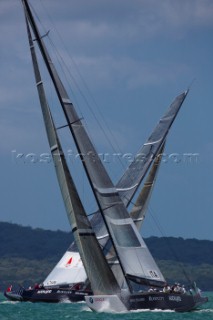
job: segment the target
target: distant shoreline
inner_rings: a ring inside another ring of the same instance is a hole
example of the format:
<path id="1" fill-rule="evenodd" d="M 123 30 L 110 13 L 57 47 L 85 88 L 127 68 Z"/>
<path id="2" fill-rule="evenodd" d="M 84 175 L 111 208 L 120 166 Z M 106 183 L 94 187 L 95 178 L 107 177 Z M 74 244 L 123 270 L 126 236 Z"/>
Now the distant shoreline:
<path id="1" fill-rule="evenodd" d="M 60 259 L 73 240 L 71 232 L 45 230 L 38 228 L 34 229 L 30 227 L 26 227 L 11 223 L 5 222 L 0 222 L 0 291 L 4 291 L 5 287 L 11 284 L 15 285 L 19 284 L 24 286 L 31 285 L 36 282 L 42 282 L 55 265 Z M 172 282 L 175 280 L 181 283 L 187 283 L 183 275 L 183 269 L 202 291 L 213 291 L 213 253 L 213 241 L 209 240 L 187 239 L 171 237 L 150 237 L 144 239 L 152 254 L 156 260 L 168 282 Z"/>

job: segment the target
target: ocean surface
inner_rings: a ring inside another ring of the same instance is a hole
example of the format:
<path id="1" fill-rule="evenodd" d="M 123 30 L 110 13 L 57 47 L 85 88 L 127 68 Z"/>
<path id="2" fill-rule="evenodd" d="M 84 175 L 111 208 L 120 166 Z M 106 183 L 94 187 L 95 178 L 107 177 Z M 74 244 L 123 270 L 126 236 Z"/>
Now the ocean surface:
<path id="1" fill-rule="evenodd" d="M 179 313 L 168 311 L 163 311 L 158 310 L 152 311 L 140 311 L 140 310 L 133 312 L 118 314 L 97 313 L 93 312 L 87 307 L 85 303 L 60 303 L 56 304 L 21 302 L 8 302 L 1 293 L 0 296 L 0 320 L 70 320 L 112 320 L 176 320 L 190 319 L 195 320 L 209 320 L 213 319 L 213 292 L 209 292 L 204 294 L 209 297 L 209 302 L 203 305 L 203 306 L 200 310 L 187 313 Z"/>

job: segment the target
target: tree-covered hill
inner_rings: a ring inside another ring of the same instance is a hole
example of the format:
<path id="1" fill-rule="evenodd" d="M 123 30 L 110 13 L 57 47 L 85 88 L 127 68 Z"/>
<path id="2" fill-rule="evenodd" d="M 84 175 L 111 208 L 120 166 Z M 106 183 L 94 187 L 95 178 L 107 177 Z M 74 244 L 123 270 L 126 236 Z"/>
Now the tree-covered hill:
<path id="1" fill-rule="evenodd" d="M 145 238 L 146 243 L 153 255 L 156 259 L 165 260 L 174 260 L 192 264 L 193 265 L 197 265 L 205 263 L 206 264 L 213 264 L 213 241 L 206 240 L 188 239 L 170 237 L 164 238 L 166 237 L 157 238 L 159 237 L 151 237 L 146 239 Z"/>
<path id="2" fill-rule="evenodd" d="M 72 234 L 67 232 L 38 229 L 32 229 L 32 228 L 4 222 L 0 222 L 0 291 L 4 290 L 6 286 L 12 283 L 18 283 L 22 285 L 26 285 L 38 282 L 42 282 L 54 266 L 59 260 L 72 241 Z M 185 272 L 204 290 L 213 290 L 213 241 L 192 239 L 186 239 L 170 237 L 166 238 L 151 237 L 144 240 L 168 281 L 173 281 L 186 282 L 183 273 Z"/>
<path id="3" fill-rule="evenodd" d="M 72 242 L 73 238 L 71 233 L 59 231 L 54 231 L 39 229 L 40 228 L 34 229 L 30 227 L 25 227 L 15 224 L 8 223 L 4 222 L 0 222 L 0 257 L 17 257 L 36 260 L 49 259 L 55 261 L 59 260 L 61 256 Z"/>

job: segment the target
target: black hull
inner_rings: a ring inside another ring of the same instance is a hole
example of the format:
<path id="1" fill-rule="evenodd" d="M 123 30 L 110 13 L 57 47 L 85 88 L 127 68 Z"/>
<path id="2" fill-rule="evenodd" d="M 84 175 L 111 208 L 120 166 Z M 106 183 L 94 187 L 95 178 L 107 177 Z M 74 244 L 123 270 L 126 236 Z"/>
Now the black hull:
<path id="1" fill-rule="evenodd" d="M 208 297 L 202 297 L 199 293 L 195 294 L 185 294 L 171 293 L 155 292 L 151 293 L 146 292 L 138 294 L 133 294 L 130 296 L 128 296 L 128 301 L 122 300 L 128 311 L 135 310 L 172 310 L 178 312 L 184 312 L 191 311 L 197 308 L 208 301 Z M 85 301 L 85 296 L 91 296 L 93 292 L 87 291 L 73 290 L 60 288 L 48 289 L 32 289 L 31 290 L 21 289 L 18 291 L 5 292 L 4 294 L 7 299 L 12 301 L 33 302 L 40 302 L 57 303 L 65 301 L 76 302 L 80 302 Z M 95 298 L 99 296 L 94 296 L 93 300 L 96 301 L 96 299 L 100 301 L 104 301 L 104 298 Z"/>
<path id="2" fill-rule="evenodd" d="M 26 302 L 26 301 L 33 302 L 43 302 L 56 303 L 66 301 L 75 302 L 79 302 L 84 301 L 84 296 L 93 294 L 89 291 L 74 290 L 61 288 L 57 288 L 49 289 L 45 288 L 43 289 L 22 289 L 15 291 L 8 292 L 4 292 L 5 297 L 9 300 L 13 301 L 17 301 Z"/>
<path id="3" fill-rule="evenodd" d="M 138 310 L 169 310 L 177 312 L 187 312 L 192 311 L 208 301 L 208 298 L 202 296 L 198 293 L 193 294 L 189 293 L 182 294 L 178 293 L 149 292 L 143 292 L 141 293 L 133 294 L 120 297 L 117 295 L 96 295 L 85 297 L 86 302 L 89 308 L 94 311 L 99 312 L 110 312 L 117 313 Z"/>
<path id="4" fill-rule="evenodd" d="M 128 310 L 147 309 L 152 310 L 156 309 L 163 310 L 172 310 L 178 312 L 184 312 L 191 311 L 208 301 L 208 297 L 203 297 L 199 294 L 186 294 L 170 293 L 166 293 L 161 292 L 157 293 L 144 293 L 133 295 L 131 295 L 130 299 L 127 304 Z"/>

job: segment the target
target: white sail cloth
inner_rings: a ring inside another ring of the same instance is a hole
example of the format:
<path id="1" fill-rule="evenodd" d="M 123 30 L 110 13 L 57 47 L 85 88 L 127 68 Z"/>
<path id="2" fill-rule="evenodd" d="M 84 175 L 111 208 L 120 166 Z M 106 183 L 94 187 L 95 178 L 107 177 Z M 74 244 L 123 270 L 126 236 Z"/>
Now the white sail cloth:
<path id="1" fill-rule="evenodd" d="M 87 276 L 79 253 L 77 252 L 66 251 L 62 258 L 61 259 L 43 282 L 44 286 L 54 286 L 61 285 L 59 286 L 73 284 L 81 282 L 85 282 L 87 278 Z"/>

